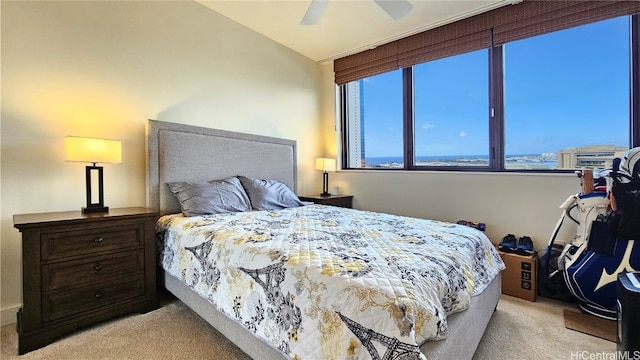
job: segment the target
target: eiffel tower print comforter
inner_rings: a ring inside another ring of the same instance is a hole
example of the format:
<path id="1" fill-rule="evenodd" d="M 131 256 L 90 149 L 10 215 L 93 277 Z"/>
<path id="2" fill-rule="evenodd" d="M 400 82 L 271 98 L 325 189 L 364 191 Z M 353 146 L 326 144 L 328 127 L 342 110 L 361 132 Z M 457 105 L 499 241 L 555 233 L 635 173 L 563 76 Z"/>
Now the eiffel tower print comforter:
<path id="1" fill-rule="evenodd" d="M 447 338 L 447 315 L 465 310 L 474 294 L 479 294 L 505 266 L 487 236 L 475 229 L 450 223 L 322 205 L 309 205 L 280 210 L 243 212 L 190 217 L 179 214 L 162 216 L 156 228 L 162 267 L 226 314 L 292 359 L 424 359 L 418 346 L 428 340 Z"/>

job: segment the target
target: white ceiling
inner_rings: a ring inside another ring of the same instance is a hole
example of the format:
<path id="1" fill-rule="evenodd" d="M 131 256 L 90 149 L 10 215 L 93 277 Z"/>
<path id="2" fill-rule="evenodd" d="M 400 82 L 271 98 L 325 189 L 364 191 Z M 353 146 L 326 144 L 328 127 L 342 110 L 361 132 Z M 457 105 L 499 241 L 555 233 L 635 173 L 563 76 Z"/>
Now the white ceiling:
<path id="1" fill-rule="evenodd" d="M 237 0 L 233 1 L 215 0 L 194 0 L 197 2 L 317 62 L 324 62 L 360 51 L 428 29 L 481 13 L 505 5 L 520 1 L 505 0 L 409 0 L 413 6 L 412 12 L 396 22 L 372 0 L 330 0 L 318 24 L 305 26 L 300 24 L 312 0 Z"/>

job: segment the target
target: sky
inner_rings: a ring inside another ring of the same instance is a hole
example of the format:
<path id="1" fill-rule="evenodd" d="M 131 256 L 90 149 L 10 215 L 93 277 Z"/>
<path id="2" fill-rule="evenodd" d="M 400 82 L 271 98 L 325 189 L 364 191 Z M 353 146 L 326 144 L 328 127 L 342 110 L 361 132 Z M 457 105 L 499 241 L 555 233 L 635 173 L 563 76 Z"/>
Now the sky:
<path id="1" fill-rule="evenodd" d="M 504 46 L 505 138 L 506 155 L 553 153 L 561 149 L 589 145 L 606 145 L 629 146 L 629 17 L 622 17 L 508 43 Z M 414 103 L 415 125 L 416 156 L 451 155 L 487 155 L 489 143 L 488 119 L 488 49 L 473 52 L 414 66 L 415 99 Z M 365 153 L 367 157 L 401 156 L 403 151 L 402 138 L 402 117 L 401 70 L 364 79 L 365 136 Z"/>

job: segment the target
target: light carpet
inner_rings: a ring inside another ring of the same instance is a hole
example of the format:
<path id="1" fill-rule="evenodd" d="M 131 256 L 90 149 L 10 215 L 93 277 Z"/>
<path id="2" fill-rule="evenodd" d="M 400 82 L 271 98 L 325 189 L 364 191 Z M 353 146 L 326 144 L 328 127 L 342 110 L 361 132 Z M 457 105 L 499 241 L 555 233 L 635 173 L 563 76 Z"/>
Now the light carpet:
<path id="1" fill-rule="evenodd" d="M 17 336 L 15 324 L 1 327 L 1 356 L 2 360 L 17 359 L 82 360 L 87 359 L 213 359 L 219 360 L 248 359 L 250 358 L 177 300 L 168 300 L 158 310 L 144 314 L 137 314 L 123 317 L 78 331 L 61 338 L 49 345 L 21 356 L 17 356 Z M 503 294 L 473 360 L 526 359 L 572 359 L 611 358 L 616 349 L 616 343 L 564 328 L 563 313 L 564 308 L 576 309 L 576 305 L 559 302 L 541 297 L 536 303 L 504 295 Z"/>

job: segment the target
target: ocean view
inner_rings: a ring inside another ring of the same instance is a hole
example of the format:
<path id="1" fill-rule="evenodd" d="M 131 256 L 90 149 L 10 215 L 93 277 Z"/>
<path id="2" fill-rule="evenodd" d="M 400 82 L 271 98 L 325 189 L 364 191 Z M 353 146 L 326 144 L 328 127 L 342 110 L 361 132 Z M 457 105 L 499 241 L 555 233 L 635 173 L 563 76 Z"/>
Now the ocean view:
<path id="1" fill-rule="evenodd" d="M 505 161 L 507 169 L 554 169 L 557 164 L 556 153 L 545 153 L 543 154 L 529 154 L 507 155 Z M 474 155 L 464 155 L 448 156 L 445 155 L 441 156 L 416 156 L 416 165 L 421 166 L 488 166 L 488 156 Z M 390 157 L 366 157 L 366 167 L 383 168 L 403 168 L 403 156 L 392 156 Z"/>

